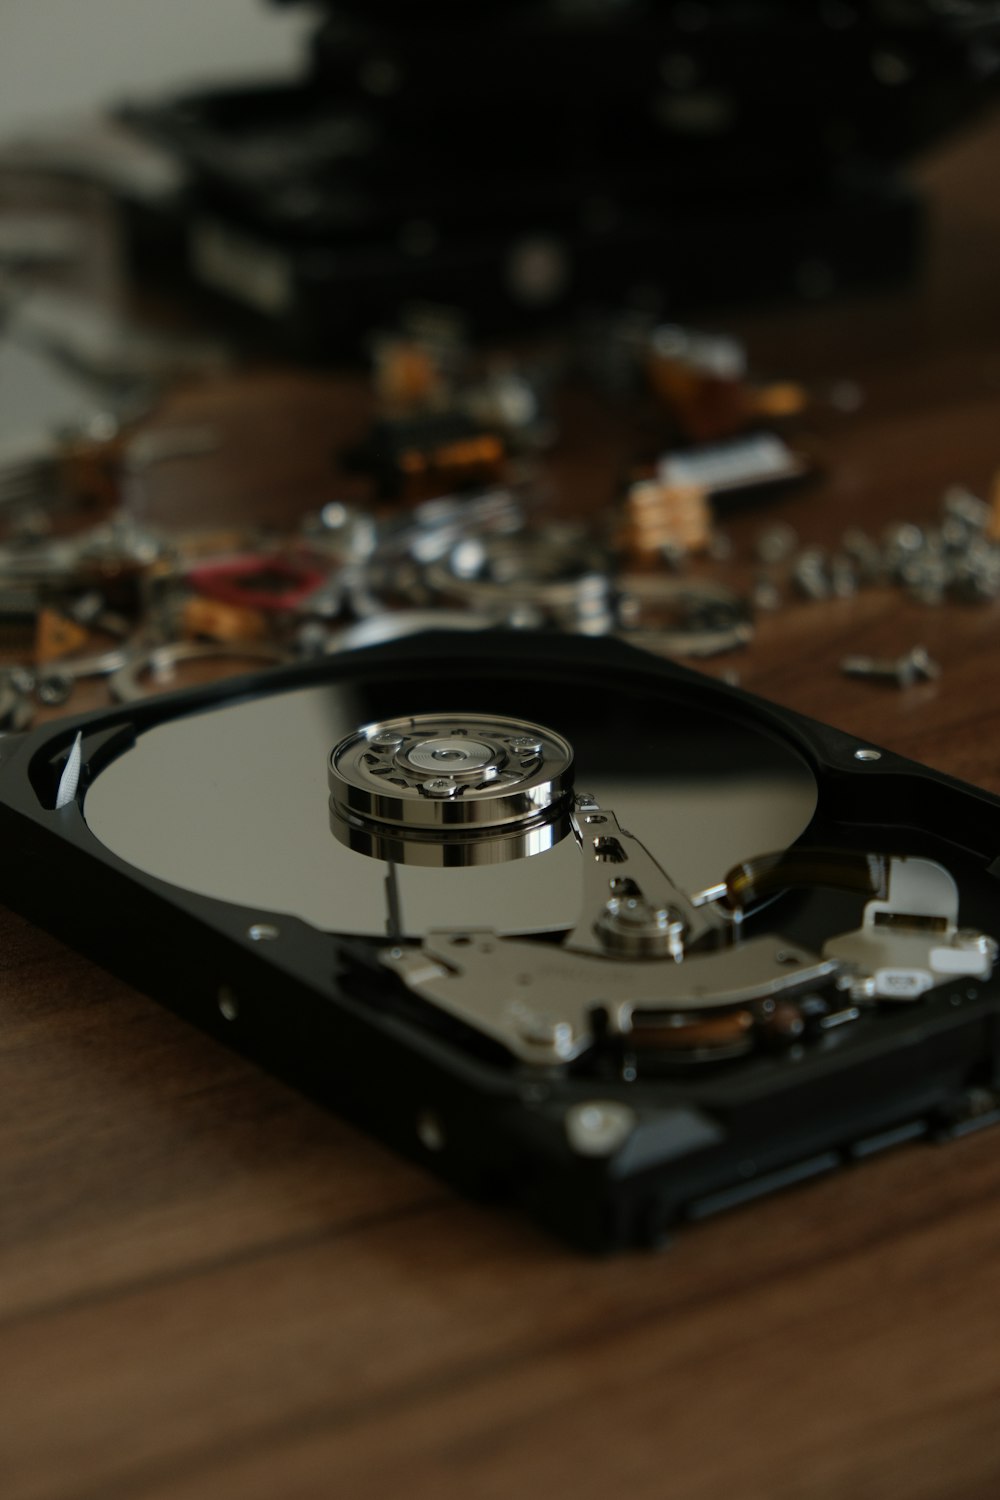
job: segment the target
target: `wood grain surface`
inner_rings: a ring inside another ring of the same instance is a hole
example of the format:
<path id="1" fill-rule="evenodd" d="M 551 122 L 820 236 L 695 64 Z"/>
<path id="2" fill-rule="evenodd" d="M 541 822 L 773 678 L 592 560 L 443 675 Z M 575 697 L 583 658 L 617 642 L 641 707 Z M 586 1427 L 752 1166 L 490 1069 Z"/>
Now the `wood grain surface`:
<path id="1" fill-rule="evenodd" d="M 1000 1490 L 1000 1136 L 991 1131 L 945 1147 L 915 1145 L 684 1231 L 666 1252 L 595 1261 L 573 1254 L 509 1213 L 469 1203 L 11 914 L 0 922 L 0 1492 L 4 1500 L 415 1500 L 533 1496 L 641 1500 L 994 1500 Z M 825 415 L 815 431 L 828 465 L 819 485 L 727 524 L 740 559 L 763 523 L 787 518 L 805 541 L 831 542 L 847 524 L 929 519 L 951 481 L 984 491 L 1000 461 L 1000 120 L 939 152 L 921 171 L 932 210 L 925 271 L 916 285 L 812 308 L 784 307 L 731 318 L 758 366 L 815 384 L 850 378 L 865 391 L 860 411 Z M 796 602 L 762 621 L 748 651 L 709 665 L 771 698 L 1000 793 L 1000 605 L 922 607 L 885 588 L 831 603 Z M 227 438 L 216 454 L 159 471 L 142 501 L 152 516 L 280 519 L 337 493 L 328 455 L 362 420 L 350 380 L 262 371 L 176 396 L 163 419 L 208 418 Z M 618 414 L 582 390 L 564 397 L 562 426 L 580 439 L 559 459 L 558 494 L 565 510 L 592 507 L 625 461 Z M 842 677 L 837 664 L 847 650 L 893 655 L 919 641 L 941 662 L 941 680 L 902 692 Z"/>

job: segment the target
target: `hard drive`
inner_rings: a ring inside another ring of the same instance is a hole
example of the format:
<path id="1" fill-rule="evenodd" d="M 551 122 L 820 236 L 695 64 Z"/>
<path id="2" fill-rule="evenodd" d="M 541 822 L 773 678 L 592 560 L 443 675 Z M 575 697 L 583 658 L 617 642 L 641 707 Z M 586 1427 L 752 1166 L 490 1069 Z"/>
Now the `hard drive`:
<path id="1" fill-rule="evenodd" d="M 515 1204 L 576 1245 L 594 1251 L 660 1243 L 677 1227 L 912 1139 L 946 1140 L 1000 1116 L 1000 987 L 994 974 L 1000 919 L 1000 799 L 619 642 L 554 635 L 437 633 L 126 705 L 0 740 L 0 897 L 218 1037 L 312 1092 L 465 1192 Z"/>

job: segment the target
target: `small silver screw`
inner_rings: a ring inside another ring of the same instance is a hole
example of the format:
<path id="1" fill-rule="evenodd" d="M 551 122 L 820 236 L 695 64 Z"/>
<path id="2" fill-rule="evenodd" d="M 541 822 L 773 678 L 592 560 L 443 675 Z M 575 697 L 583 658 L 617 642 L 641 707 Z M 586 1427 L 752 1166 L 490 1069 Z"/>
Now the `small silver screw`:
<path id="1" fill-rule="evenodd" d="M 507 742 L 511 749 L 519 753 L 540 753 L 543 747 L 541 739 L 534 736 L 514 736 Z"/>
<path id="2" fill-rule="evenodd" d="M 280 931 L 278 927 L 267 923 L 254 923 L 248 929 L 248 937 L 255 942 L 273 941 L 279 937 Z"/>
<path id="3" fill-rule="evenodd" d="M 875 762 L 881 760 L 881 752 L 877 750 L 869 748 L 860 748 L 855 750 L 854 754 L 854 758 L 861 762 Z"/>
<path id="4" fill-rule="evenodd" d="M 403 744 L 403 736 L 395 731 L 384 730 L 378 732 L 370 737 L 368 743 L 373 746 L 388 750 L 396 749 Z"/>
<path id="5" fill-rule="evenodd" d="M 421 789 L 425 794 L 435 797 L 446 798 L 454 796 L 459 790 L 459 784 L 450 778 L 436 777 L 428 780 L 422 784 Z"/>
<path id="6" fill-rule="evenodd" d="M 592 1101 L 573 1106 L 566 1114 L 565 1125 L 569 1144 L 579 1155 L 597 1157 L 610 1155 L 623 1144 L 638 1123 L 635 1111 L 629 1106 L 613 1101 Z"/>
<path id="7" fill-rule="evenodd" d="M 987 956 L 991 962 L 996 959 L 998 948 L 997 942 L 990 937 L 972 929 L 960 929 L 955 936 L 955 946 L 964 951 L 976 952 Z"/>

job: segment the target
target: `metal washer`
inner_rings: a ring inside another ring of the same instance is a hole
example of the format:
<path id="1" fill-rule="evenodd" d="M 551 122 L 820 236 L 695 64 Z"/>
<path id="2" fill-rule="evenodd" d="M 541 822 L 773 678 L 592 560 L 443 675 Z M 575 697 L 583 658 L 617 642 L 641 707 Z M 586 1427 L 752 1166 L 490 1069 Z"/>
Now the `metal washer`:
<path id="1" fill-rule="evenodd" d="M 556 731 L 496 714 L 424 714 L 367 725 L 336 744 L 329 757 L 328 769 L 331 809 L 335 814 L 390 827 L 413 835 L 436 836 L 473 829 L 498 833 L 561 811 L 566 805 L 572 786 L 573 749 Z"/>

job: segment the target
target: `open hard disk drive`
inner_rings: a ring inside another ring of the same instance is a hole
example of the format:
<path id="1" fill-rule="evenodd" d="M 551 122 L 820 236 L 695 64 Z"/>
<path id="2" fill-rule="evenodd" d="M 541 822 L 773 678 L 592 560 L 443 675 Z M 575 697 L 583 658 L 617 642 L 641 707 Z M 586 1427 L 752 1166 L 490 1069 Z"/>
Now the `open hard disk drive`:
<path id="1" fill-rule="evenodd" d="M 467 1192 L 509 1198 L 576 1244 L 597 1249 L 658 1242 L 676 1226 L 914 1138 L 945 1139 L 1000 1116 L 1000 986 L 994 973 L 1000 924 L 1000 799 L 616 642 L 512 634 L 426 636 L 116 708 L 0 741 L 1 897 L 227 1041 L 301 1083 Z"/>

